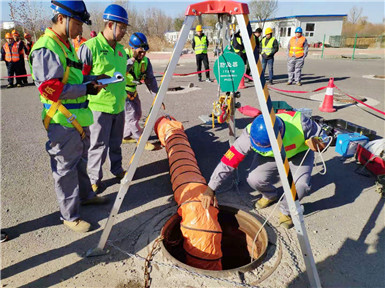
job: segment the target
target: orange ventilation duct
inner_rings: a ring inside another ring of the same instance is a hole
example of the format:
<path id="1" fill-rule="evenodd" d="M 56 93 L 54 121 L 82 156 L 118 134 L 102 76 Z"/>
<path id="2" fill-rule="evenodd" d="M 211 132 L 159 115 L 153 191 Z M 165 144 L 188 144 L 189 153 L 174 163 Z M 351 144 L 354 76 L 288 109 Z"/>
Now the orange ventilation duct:
<path id="1" fill-rule="evenodd" d="M 162 117 L 157 120 L 154 129 L 162 145 L 166 147 L 169 160 L 171 182 L 175 200 L 179 204 L 178 213 L 182 218 L 180 225 L 181 231 L 184 238 L 183 246 L 186 253 L 186 264 L 197 268 L 209 270 L 222 270 L 221 258 L 222 258 L 221 242 L 222 238 L 222 230 L 218 221 L 218 209 L 212 206 L 206 211 L 202 206 L 199 197 L 207 188 L 206 182 L 200 171 L 193 151 L 184 130 L 182 123 L 170 118 Z"/>

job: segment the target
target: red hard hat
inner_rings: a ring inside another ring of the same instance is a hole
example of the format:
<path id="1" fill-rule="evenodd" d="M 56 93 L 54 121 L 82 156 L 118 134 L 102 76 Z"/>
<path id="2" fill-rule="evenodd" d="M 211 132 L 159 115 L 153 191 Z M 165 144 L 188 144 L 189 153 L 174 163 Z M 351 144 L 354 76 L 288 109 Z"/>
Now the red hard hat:
<path id="1" fill-rule="evenodd" d="M 12 31 L 12 36 L 20 36 L 18 32 L 15 30 Z"/>
<path id="2" fill-rule="evenodd" d="M 24 38 L 31 38 L 31 35 L 28 33 L 24 33 Z"/>

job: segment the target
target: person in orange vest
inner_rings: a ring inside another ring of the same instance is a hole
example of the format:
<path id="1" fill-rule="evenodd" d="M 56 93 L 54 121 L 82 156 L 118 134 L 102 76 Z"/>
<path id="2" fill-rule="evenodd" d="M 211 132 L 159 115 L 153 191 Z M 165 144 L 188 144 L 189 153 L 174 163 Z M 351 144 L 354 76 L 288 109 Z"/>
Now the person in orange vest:
<path id="1" fill-rule="evenodd" d="M 72 39 L 73 45 L 75 49 L 76 53 L 80 47 L 83 43 L 87 41 L 87 39 L 83 37 L 82 38 L 82 34 L 80 34 L 74 39 Z"/>
<path id="2" fill-rule="evenodd" d="M 19 59 L 16 63 L 15 72 L 16 72 L 16 76 L 25 75 L 27 75 L 27 71 L 26 71 L 24 58 L 28 51 L 23 41 L 21 41 L 19 33 L 15 30 L 12 31 L 12 36 L 16 45 L 17 45 L 19 53 Z M 21 84 L 17 84 L 17 87 L 22 87 L 23 85 L 27 85 L 28 83 L 27 77 L 26 76 L 24 77 L 20 77 L 21 81 Z"/>
<path id="3" fill-rule="evenodd" d="M 295 31 L 295 36 L 291 38 L 288 47 L 288 65 L 287 63 L 288 71 L 288 80 L 287 85 L 291 85 L 295 81 L 298 86 L 301 86 L 301 71 L 304 64 L 304 60 L 307 56 L 308 52 L 308 44 L 306 38 L 302 34 L 302 27 L 297 27 Z"/>
<path id="4" fill-rule="evenodd" d="M 2 61 L 5 61 L 8 72 L 8 83 L 7 88 L 11 88 L 14 87 L 13 82 L 14 84 L 14 80 L 13 76 L 15 75 L 16 71 L 15 66 L 16 68 L 17 64 L 15 64 L 19 59 L 19 53 L 18 48 L 14 41 L 13 36 L 12 38 L 11 33 L 5 33 L 5 38 L 7 42 L 2 46 L 1 53 L 2 57 L 1 58 Z M 16 78 L 16 84 L 21 86 L 21 80 L 20 78 Z"/>
<path id="5" fill-rule="evenodd" d="M 27 58 L 28 57 L 34 43 L 32 40 L 31 35 L 28 33 L 24 33 L 25 45 L 27 49 L 26 56 L 27 54 Z"/>

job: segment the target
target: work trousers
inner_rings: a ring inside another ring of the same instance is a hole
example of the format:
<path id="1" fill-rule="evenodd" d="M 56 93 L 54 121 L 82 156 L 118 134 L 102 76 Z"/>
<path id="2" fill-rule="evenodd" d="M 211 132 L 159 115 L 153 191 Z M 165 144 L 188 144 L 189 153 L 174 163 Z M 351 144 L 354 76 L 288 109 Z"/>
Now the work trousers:
<path id="1" fill-rule="evenodd" d="M 123 133 L 124 138 L 128 138 L 130 137 L 134 139 L 138 140 L 140 136 L 142 133 L 142 129 L 139 124 L 142 115 L 141 102 L 139 98 L 139 94 L 132 100 L 126 99 L 125 106 L 125 116 L 124 131 L 124 135 Z M 133 92 L 132 95 L 134 94 Z"/>
<path id="2" fill-rule="evenodd" d="M 13 78 L 8 78 L 8 83 L 9 85 L 13 85 L 15 79 L 17 84 L 22 84 L 22 79 L 19 77 L 14 78 L 13 76 L 18 75 L 18 62 L 6 62 L 6 65 L 8 73 L 8 77 L 12 77 Z"/>
<path id="3" fill-rule="evenodd" d="M 203 53 L 199 54 L 196 54 L 196 59 L 197 71 L 202 71 L 202 61 L 205 67 L 205 70 L 208 70 L 209 68 L 209 62 L 207 53 Z M 208 71 L 205 72 L 206 76 L 206 79 L 210 79 L 210 72 Z M 202 75 L 200 72 L 198 75 L 198 79 L 200 80 L 202 79 Z"/>
<path id="4" fill-rule="evenodd" d="M 304 65 L 304 56 L 297 58 L 295 56 L 288 58 L 288 65 L 287 63 L 288 73 L 288 82 L 293 82 L 293 80 L 297 83 L 301 81 L 301 72 Z"/>
<path id="5" fill-rule="evenodd" d="M 277 189 L 273 184 L 277 183 L 279 179 L 278 169 L 274 157 L 264 157 L 257 153 L 255 154 L 247 180 L 248 184 L 254 189 L 258 190 L 262 194 L 264 198 L 271 199 L 279 196 Z M 289 162 L 299 200 L 300 200 L 311 190 L 310 182 L 314 159 L 314 151 L 309 151 L 301 167 L 298 167 L 306 152 L 302 152 L 290 158 Z M 280 205 L 280 209 L 283 214 L 287 215 L 291 214 L 285 196 Z"/>
<path id="6" fill-rule="evenodd" d="M 264 59 L 266 58 L 262 57 L 262 75 L 264 78 L 266 69 L 267 65 L 269 68 L 269 81 L 272 81 L 274 76 L 273 69 L 274 62 L 274 58 L 268 59 Z"/>
<path id="7" fill-rule="evenodd" d="M 20 61 L 18 61 L 16 74 L 19 75 L 27 75 L 27 72 L 25 67 L 25 63 L 24 59 L 20 59 Z M 27 77 L 19 77 L 21 78 L 21 82 L 24 84 L 28 84 L 28 82 Z"/>
<path id="8" fill-rule="evenodd" d="M 92 184 L 99 185 L 103 175 L 102 167 L 106 159 L 108 151 L 110 163 L 110 170 L 112 174 L 117 175 L 123 172 L 122 165 L 122 160 L 121 145 L 123 136 L 124 122 L 124 111 L 117 114 L 112 114 L 96 111 L 92 111 L 94 120 L 94 122 L 90 127 L 90 147 L 88 153 L 88 173 Z"/>
<path id="9" fill-rule="evenodd" d="M 83 127 L 86 137 L 82 140 L 78 131 L 74 128 L 65 127 L 58 124 L 50 124 L 48 130 L 48 140 L 46 144 L 46 150 L 50 156 L 51 162 L 51 167 L 54 180 L 56 194 L 58 202 L 62 220 L 74 221 L 81 217 L 79 212 L 81 201 L 95 197 L 95 193 L 92 190 L 90 180 L 87 174 L 87 156 L 90 143 L 90 133 L 88 127 Z"/>

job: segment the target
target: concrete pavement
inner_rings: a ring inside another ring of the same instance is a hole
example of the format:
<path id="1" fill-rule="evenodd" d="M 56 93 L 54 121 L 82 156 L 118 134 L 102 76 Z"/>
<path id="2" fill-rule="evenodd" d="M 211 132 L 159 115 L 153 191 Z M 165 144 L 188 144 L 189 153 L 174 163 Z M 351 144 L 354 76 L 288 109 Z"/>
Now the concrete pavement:
<path id="1" fill-rule="evenodd" d="M 95 247 L 108 217 L 112 204 L 102 207 L 83 207 L 82 216 L 93 223 L 97 230 L 83 235 L 68 231 L 60 222 L 48 156 L 45 151 L 46 133 L 41 122 L 41 106 L 35 86 L 30 86 L 22 88 L 1 89 L 1 204 L 2 228 L 6 228 L 12 239 L 2 244 L 2 287 L 45 287 L 50 286 L 65 287 L 115 287 L 122 283 L 143 281 L 143 261 L 130 257 L 110 247 L 110 255 L 94 258 L 82 258 L 86 250 Z M 374 190 L 374 177 L 365 177 L 355 173 L 357 166 L 353 159 L 342 160 L 332 147 L 323 155 L 328 171 L 325 177 L 318 174 L 320 166 L 313 169 L 312 194 L 304 198 L 305 222 L 323 287 L 383 287 L 385 248 L 384 202 Z M 118 247 L 131 253 L 137 253 L 145 257 L 164 223 L 177 209 L 172 194 L 165 150 L 144 152 L 137 173 L 123 204 L 110 237 Z M 208 179 L 216 164 L 228 147 L 226 125 L 213 128 L 201 124 L 198 115 L 211 113 L 212 103 L 216 99 L 217 83 L 199 83 L 196 76 L 173 78 L 170 86 L 186 86 L 192 81 L 198 89 L 190 93 L 168 94 L 165 100 L 166 112 L 183 123 L 204 177 Z M 276 88 L 308 91 L 326 85 L 330 77 L 334 77 L 336 85 L 349 95 L 370 98 L 378 102 L 376 108 L 384 111 L 385 81 L 366 79 L 363 75 L 384 75 L 384 60 L 307 59 L 303 71 L 303 87 L 287 86 L 286 61 L 278 58 L 275 64 Z M 359 105 L 348 105 L 333 113 L 323 113 L 318 110 L 320 102 L 311 98 L 311 94 L 296 94 L 271 92 L 272 100 L 285 101 L 294 108 L 311 108 L 314 115 L 319 115 L 327 119 L 341 118 L 376 131 L 381 138 L 385 136 L 384 116 Z M 282 259 L 274 273 L 262 283 L 262 287 L 305 287 L 307 283 L 305 270 L 294 229 L 288 231 L 277 227 L 285 242 Z M 231 287 L 225 282 L 196 277 L 170 268 L 155 266 L 152 272 L 153 287 Z M 217 194 L 220 204 L 227 204 L 254 213 L 253 206 L 258 194 L 246 184 L 247 169 L 252 157 L 248 156 L 240 166 L 240 179 L 239 192 L 232 190 Z M 107 163 L 104 170 L 107 189 L 103 194 L 113 201 L 120 186 L 109 172 Z M 247 88 L 241 91 L 242 95 L 239 101 L 244 105 L 259 107 L 252 83 L 246 83 Z M 144 115 L 148 113 L 152 99 L 142 85 L 139 89 Z M 176 73 L 186 73 L 196 71 L 193 61 L 181 59 Z M 123 145 L 124 165 L 126 167 L 135 146 Z M 237 113 L 237 128 L 242 129 L 252 120 Z M 154 71 L 163 72 L 166 65 L 153 59 Z M 261 275 L 255 272 L 244 275 L 246 279 L 254 281 Z M 257 213 L 266 218 L 272 207 Z M 157 253 L 155 261 L 166 262 L 161 253 Z M 275 227 L 278 223 L 276 213 L 270 221 Z M 1 70 L 3 76 L 6 68 L 1 62 Z M 210 67 L 215 59 L 211 56 Z M 237 275 L 232 280 L 240 281 Z"/>

